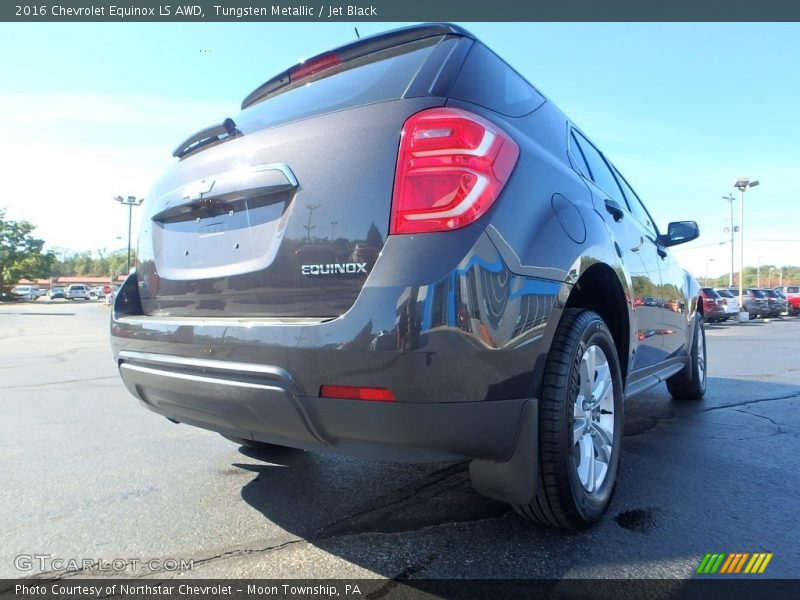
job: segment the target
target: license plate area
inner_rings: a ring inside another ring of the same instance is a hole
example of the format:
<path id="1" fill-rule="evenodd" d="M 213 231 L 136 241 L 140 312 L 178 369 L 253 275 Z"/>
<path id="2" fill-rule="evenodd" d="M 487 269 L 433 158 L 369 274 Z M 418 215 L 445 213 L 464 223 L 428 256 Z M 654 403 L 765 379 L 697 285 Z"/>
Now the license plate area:
<path id="1" fill-rule="evenodd" d="M 210 279 L 254 272 L 268 268 L 274 260 L 283 238 L 290 200 L 289 193 L 270 194 L 268 198 L 260 197 L 203 200 L 183 207 L 163 220 L 153 222 L 153 238 L 156 267 L 161 277 L 172 280 Z"/>

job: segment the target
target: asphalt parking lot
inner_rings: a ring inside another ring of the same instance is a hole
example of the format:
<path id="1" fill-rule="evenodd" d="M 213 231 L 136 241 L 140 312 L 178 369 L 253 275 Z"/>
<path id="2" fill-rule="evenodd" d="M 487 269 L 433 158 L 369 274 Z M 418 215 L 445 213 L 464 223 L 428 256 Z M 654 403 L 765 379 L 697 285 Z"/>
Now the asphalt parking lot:
<path id="1" fill-rule="evenodd" d="M 125 576 L 272 577 L 581 578 L 690 578 L 706 552 L 773 552 L 765 577 L 800 578 L 800 536 L 796 533 L 800 506 L 800 317 L 707 327 L 710 385 L 702 403 L 673 402 L 663 385 L 627 404 L 620 480 L 607 519 L 586 533 L 565 533 L 527 524 L 505 505 L 478 496 L 471 490 L 465 464 L 403 465 L 358 461 L 292 450 L 261 454 L 240 447 L 210 432 L 173 424 L 139 407 L 120 382 L 110 354 L 107 330 L 108 308 L 100 303 L 41 302 L 0 306 L 0 455 L 0 577 L 53 576 L 53 559 L 139 559 L 139 565 L 124 572 Z M 174 570 L 172 561 L 193 561 L 193 570 Z M 20 562 L 19 555 L 50 557 Z"/>

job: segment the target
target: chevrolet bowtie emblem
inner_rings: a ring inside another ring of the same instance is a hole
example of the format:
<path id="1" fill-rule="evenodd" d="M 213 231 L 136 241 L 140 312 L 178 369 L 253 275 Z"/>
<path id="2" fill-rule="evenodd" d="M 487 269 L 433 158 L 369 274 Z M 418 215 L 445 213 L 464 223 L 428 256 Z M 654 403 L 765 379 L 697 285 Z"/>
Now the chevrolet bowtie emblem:
<path id="1" fill-rule="evenodd" d="M 199 198 L 211 191 L 216 181 L 213 179 L 202 179 L 204 180 L 195 181 L 185 187 L 183 194 L 183 199 Z"/>

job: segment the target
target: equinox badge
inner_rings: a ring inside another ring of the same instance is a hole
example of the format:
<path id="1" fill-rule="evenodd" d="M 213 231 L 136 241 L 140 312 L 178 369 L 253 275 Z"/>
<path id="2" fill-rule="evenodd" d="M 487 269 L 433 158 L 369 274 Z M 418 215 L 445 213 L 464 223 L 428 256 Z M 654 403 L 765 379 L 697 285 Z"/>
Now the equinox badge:
<path id="1" fill-rule="evenodd" d="M 302 265 L 301 270 L 303 275 L 326 275 L 367 273 L 366 267 L 367 263 L 331 263 L 329 264 L 318 264 Z"/>

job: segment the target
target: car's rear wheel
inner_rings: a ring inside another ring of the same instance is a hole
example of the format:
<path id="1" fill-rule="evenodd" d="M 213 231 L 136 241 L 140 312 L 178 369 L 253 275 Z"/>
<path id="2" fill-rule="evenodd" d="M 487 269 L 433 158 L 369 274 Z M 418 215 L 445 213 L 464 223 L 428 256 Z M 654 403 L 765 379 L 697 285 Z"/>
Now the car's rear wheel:
<path id="1" fill-rule="evenodd" d="M 539 430 L 539 482 L 536 496 L 531 504 L 514 507 L 523 516 L 550 526 L 576 530 L 585 529 L 600 519 L 609 505 L 616 481 L 622 439 L 623 389 L 619 362 L 613 338 L 601 317 L 592 311 L 567 308 L 559 325 L 546 362 L 540 401 Z"/>
<path id="2" fill-rule="evenodd" d="M 682 370 L 667 379 L 667 388 L 671 395 L 677 399 L 698 400 L 702 398 L 705 392 L 707 379 L 706 366 L 706 340 L 701 318 L 696 318 L 694 324 L 694 333 L 691 352 L 687 363 Z"/>

